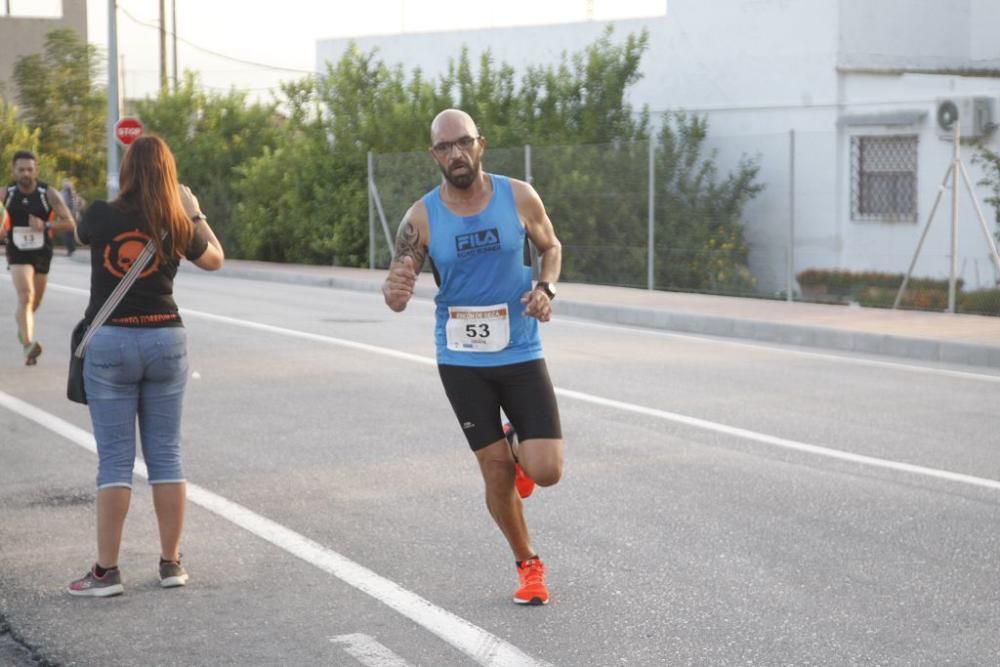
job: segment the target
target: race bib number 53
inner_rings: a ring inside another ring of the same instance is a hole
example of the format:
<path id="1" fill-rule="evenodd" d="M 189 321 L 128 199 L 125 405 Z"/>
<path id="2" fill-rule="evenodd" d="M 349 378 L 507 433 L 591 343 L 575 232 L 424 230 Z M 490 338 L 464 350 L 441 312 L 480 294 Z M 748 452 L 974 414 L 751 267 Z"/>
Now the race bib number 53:
<path id="1" fill-rule="evenodd" d="M 36 231 L 29 227 L 12 227 L 12 239 L 15 247 L 20 250 L 37 250 L 42 248 L 44 244 L 44 232 Z"/>
<path id="2" fill-rule="evenodd" d="M 450 307 L 448 320 L 446 326 L 446 336 L 448 349 L 463 352 L 496 352 L 506 348 L 510 340 L 510 329 L 507 303 L 498 305 L 478 307 Z"/>

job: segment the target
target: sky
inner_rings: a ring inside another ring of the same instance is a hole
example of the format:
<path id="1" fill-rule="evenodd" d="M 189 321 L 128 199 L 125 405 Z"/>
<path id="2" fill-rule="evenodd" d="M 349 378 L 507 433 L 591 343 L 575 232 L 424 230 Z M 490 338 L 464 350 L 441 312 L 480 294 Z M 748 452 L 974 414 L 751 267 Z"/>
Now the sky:
<path id="1" fill-rule="evenodd" d="M 176 2 L 179 70 L 194 69 L 200 74 L 203 87 L 224 92 L 234 86 L 251 92 L 254 97 L 268 98 L 281 81 L 297 79 L 314 71 L 317 39 L 383 34 L 411 33 L 624 18 L 663 15 L 668 0 L 486 0 L 283 0 L 269 3 L 262 0 L 165 0 L 168 30 L 172 3 Z M 159 0 L 118 0 L 119 53 L 124 56 L 124 94 L 131 98 L 155 94 L 159 79 Z M 107 47 L 108 0 L 86 0 L 88 9 L 88 39 L 102 49 Z M 9 0 L 13 15 L 60 15 L 62 0 Z M 168 46 L 168 71 L 173 60 Z M 211 55 L 208 51 L 224 54 L 227 58 Z M 7 0 L 0 0 L 1 9 Z"/>

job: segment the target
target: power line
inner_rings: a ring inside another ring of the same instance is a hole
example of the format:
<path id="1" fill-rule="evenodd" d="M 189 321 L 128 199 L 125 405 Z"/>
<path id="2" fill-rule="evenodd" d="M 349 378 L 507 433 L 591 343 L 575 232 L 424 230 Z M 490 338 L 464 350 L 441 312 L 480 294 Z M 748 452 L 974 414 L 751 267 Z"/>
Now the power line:
<path id="1" fill-rule="evenodd" d="M 227 60 L 259 68 L 315 76 L 316 74 L 314 71 L 267 64 L 238 58 L 209 49 L 201 46 L 177 35 L 175 31 L 169 31 L 168 34 L 192 48 L 203 53 Z M 119 10 L 129 19 L 133 22 L 139 25 L 156 30 L 160 30 L 160 26 L 154 23 L 145 22 L 137 18 L 131 14 L 124 8 L 119 6 Z"/>
<path id="2" fill-rule="evenodd" d="M 234 86 L 227 86 L 211 85 L 203 81 L 199 81 L 199 88 L 221 92 L 227 92 L 231 91 L 252 93 L 259 92 L 275 92 L 281 90 L 281 84 L 279 83 L 269 86 L 253 87 L 233 85 Z M 126 76 L 134 82 L 137 80 L 154 84 L 158 82 L 159 73 L 159 69 L 143 68 L 132 68 L 127 71 Z M 231 73 L 252 71 L 248 69 L 246 70 L 232 70 L 216 71 L 213 73 L 227 72 Z M 143 88 L 140 84 L 138 87 Z"/>

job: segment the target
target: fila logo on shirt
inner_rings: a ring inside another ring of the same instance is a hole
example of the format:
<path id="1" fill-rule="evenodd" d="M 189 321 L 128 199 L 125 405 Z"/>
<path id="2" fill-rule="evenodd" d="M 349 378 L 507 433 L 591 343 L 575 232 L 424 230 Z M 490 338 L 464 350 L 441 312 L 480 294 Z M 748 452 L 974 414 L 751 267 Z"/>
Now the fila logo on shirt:
<path id="1" fill-rule="evenodd" d="M 500 250 L 500 240 L 497 228 L 483 230 L 464 234 L 460 234 L 455 237 L 456 250 L 458 257 L 465 257 Z"/>

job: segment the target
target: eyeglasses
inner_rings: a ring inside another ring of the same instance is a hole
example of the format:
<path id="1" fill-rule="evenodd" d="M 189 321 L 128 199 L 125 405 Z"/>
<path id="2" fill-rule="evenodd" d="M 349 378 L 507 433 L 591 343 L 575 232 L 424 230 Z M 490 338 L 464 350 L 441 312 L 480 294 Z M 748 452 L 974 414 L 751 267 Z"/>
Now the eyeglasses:
<path id="1" fill-rule="evenodd" d="M 465 152 L 469 150 L 479 138 L 467 135 L 453 141 L 445 141 L 435 144 L 431 149 L 437 156 L 445 156 L 451 153 L 452 148 L 457 146 L 461 152 Z"/>

